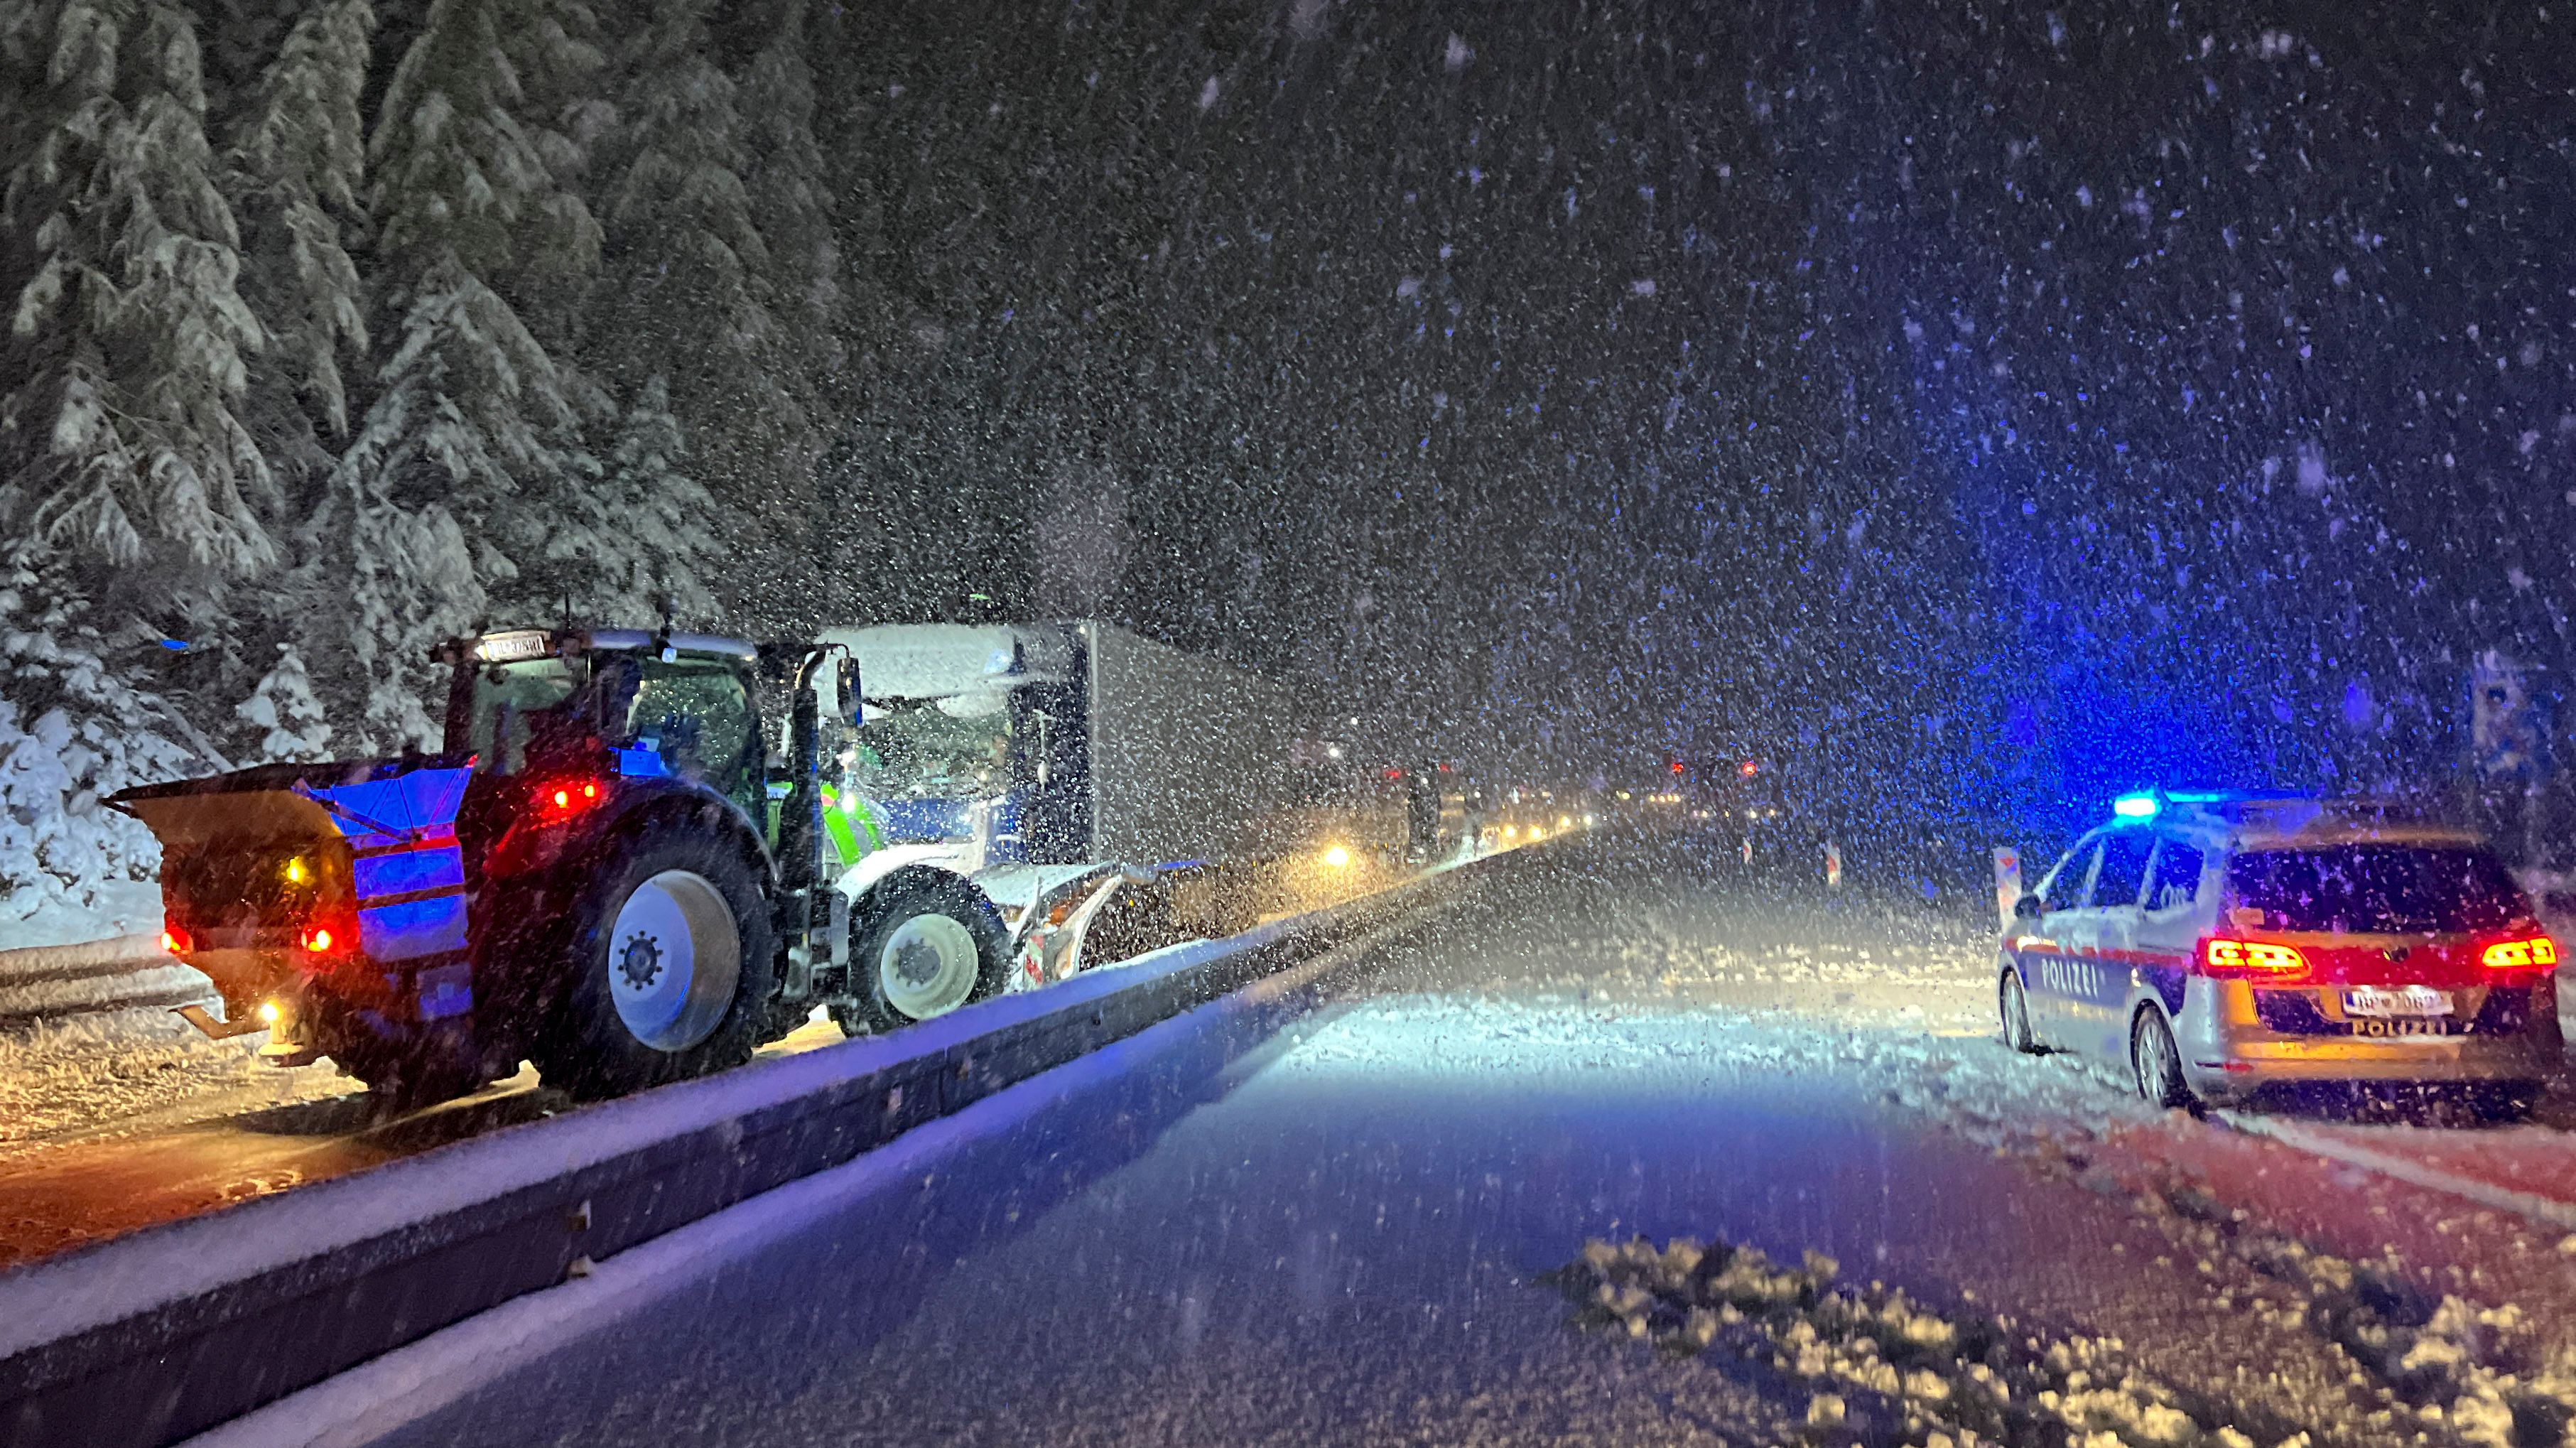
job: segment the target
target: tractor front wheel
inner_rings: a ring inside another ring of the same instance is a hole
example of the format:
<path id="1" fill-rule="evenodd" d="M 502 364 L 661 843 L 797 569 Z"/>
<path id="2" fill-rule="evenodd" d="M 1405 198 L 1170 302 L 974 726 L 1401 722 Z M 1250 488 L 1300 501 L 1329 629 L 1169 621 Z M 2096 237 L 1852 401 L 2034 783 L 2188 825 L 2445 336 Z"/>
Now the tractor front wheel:
<path id="1" fill-rule="evenodd" d="M 954 878 L 923 875 L 883 885 L 866 906 L 864 919 L 854 926 L 850 952 L 852 1000 L 834 1006 L 834 1016 L 846 1033 L 854 1035 L 898 1029 L 1000 993 L 1007 981 L 1009 934 L 993 905 L 971 886 Z"/>

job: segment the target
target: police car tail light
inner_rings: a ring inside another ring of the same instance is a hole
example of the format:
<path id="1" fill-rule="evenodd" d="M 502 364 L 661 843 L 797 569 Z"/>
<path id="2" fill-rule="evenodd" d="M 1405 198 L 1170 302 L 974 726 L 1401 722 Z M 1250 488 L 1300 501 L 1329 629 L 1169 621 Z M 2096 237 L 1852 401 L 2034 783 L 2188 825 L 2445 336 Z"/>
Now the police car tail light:
<path id="1" fill-rule="evenodd" d="M 2309 965 L 2300 951 L 2289 945 L 2224 938 L 2210 938 L 2201 944 L 2201 962 L 2205 973 L 2212 976 L 2251 978 L 2284 978 L 2304 973 Z"/>
<path id="2" fill-rule="evenodd" d="M 2522 939 L 2496 942 L 2485 947 L 2480 957 L 2480 964 L 2490 970 L 2507 971 L 2554 968 L 2560 958 L 2554 940 L 2544 935 Z"/>

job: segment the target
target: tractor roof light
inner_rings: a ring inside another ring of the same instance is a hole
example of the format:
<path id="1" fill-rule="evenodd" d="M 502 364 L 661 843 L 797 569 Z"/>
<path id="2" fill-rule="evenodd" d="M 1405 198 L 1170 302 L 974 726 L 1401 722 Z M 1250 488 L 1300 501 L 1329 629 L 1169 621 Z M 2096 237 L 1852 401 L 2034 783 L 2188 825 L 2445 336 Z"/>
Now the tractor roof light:
<path id="1" fill-rule="evenodd" d="M 472 654 L 477 661 L 488 663 L 522 662 L 544 657 L 553 651 L 553 638 L 542 630 L 516 630 L 482 636 L 473 643 Z"/>
<path id="2" fill-rule="evenodd" d="M 2158 796 L 2152 791 L 2121 796 L 2113 802 L 2113 813 L 2121 819 L 2138 820 L 2151 819 L 2159 813 L 2160 803 Z"/>

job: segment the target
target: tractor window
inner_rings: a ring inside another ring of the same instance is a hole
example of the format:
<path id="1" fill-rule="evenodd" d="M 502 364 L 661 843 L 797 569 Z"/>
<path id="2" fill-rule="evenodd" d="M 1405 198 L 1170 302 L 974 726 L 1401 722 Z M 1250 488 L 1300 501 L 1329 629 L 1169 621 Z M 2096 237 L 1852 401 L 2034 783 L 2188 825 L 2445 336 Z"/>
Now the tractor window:
<path id="1" fill-rule="evenodd" d="M 849 787 L 876 800 L 987 797 L 1009 787 L 1013 723 L 1007 693 L 869 705 L 867 721 L 857 734 Z"/>
<path id="2" fill-rule="evenodd" d="M 667 663 L 648 659 L 641 663 L 641 674 L 627 713 L 625 739 L 630 746 L 658 754 L 663 770 L 672 775 L 699 781 L 752 807 L 752 776 L 758 763 L 754 719 L 744 684 L 738 672 L 723 664 L 686 661 Z"/>
<path id="3" fill-rule="evenodd" d="M 480 768 L 499 773 L 517 773 L 524 765 L 528 746 L 564 715 L 584 682 L 587 670 L 578 659 L 543 658 L 523 661 L 472 666 L 463 722 L 465 738 L 449 738 L 448 750 L 477 755 Z"/>

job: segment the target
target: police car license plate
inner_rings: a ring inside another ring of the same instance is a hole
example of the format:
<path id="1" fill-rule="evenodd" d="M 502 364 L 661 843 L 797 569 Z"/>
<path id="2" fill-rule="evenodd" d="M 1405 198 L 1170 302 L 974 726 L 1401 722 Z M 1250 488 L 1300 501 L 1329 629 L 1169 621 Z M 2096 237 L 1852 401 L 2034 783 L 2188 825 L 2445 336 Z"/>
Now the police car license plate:
<path id="1" fill-rule="evenodd" d="M 2347 989 L 2344 1001 L 2344 1013 L 2358 1023 L 2363 1020 L 2421 1020 L 2450 1017 L 2453 1010 L 2452 996 L 2447 992 L 2419 985 L 2395 988 L 2363 986 Z"/>

